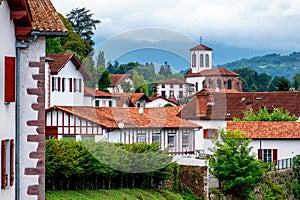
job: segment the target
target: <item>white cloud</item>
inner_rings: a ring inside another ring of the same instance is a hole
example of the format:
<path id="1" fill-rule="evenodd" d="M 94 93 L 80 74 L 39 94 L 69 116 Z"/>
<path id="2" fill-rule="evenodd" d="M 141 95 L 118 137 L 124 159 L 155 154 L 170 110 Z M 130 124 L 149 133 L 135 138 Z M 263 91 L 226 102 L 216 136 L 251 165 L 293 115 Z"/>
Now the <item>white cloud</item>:
<path id="1" fill-rule="evenodd" d="M 200 35 L 204 36 L 204 42 L 208 40 L 228 45 L 246 48 L 262 48 L 280 50 L 292 50 L 297 49 L 300 42 L 300 27 L 299 23 L 300 19 L 300 0 L 249 0 L 245 1 L 233 0 L 188 0 L 142 0 L 104 0 L 98 1 L 84 0 L 51 0 L 58 11 L 64 14 L 77 7 L 85 7 L 95 13 L 94 17 L 101 20 L 102 24 L 98 26 L 96 33 L 95 38 L 105 38 L 137 28 L 154 27 L 172 30 L 185 34 L 197 40 Z"/>

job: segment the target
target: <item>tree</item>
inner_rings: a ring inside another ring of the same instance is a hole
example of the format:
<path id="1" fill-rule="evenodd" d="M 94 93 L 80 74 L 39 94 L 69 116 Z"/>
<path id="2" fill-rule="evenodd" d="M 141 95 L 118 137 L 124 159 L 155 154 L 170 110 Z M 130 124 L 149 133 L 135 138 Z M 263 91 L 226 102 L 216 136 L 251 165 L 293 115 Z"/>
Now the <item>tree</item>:
<path id="1" fill-rule="evenodd" d="M 133 86 L 136 90 L 146 84 L 146 82 L 141 74 L 140 76 L 136 70 L 133 70 L 133 77 L 132 75 L 133 82 Z"/>
<path id="2" fill-rule="evenodd" d="M 132 85 L 131 86 L 130 82 L 126 81 L 122 81 L 121 83 L 121 87 L 125 93 L 127 93 L 131 91 Z"/>
<path id="3" fill-rule="evenodd" d="M 280 77 L 280 81 L 277 86 L 279 92 L 280 91 L 288 91 L 290 87 L 290 85 L 291 85 L 289 80 L 284 77 Z"/>
<path id="4" fill-rule="evenodd" d="M 167 77 L 172 74 L 172 71 L 170 65 L 167 64 L 167 62 L 165 62 L 164 65 L 163 64 L 160 68 L 160 72 L 159 70 L 158 74 L 163 75 L 166 77 Z"/>
<path id="5" fill-rule="evenodd" d="M 94 44 L 92 37 L 94 34 L 94 29 L 96 29 L 96 25 L 102 22 L 99 21 L 101 20 L 95 19 L 93 19 L 93 14 L 88 10 L 84 7 L 82 8 L 77 8 L 73 9 L 66 15 L 71 23 L 76 33 L 77 33 L 81 36 L 80 37 L 87 41 L 92 45 Z"/>
<path id="6" fill-rule="evenodd" d="M 252 139 L 247 139 L 245 134 L 242 134 L 239 130 L 231 131 L 227 131 L 226 134 L 224 130 L 220 130 L 220 140 L 214 140 L 214 147 L 210 149 L 213 153 L 212 157 L 209 162 L 210 173 L 216 177 L 219 181 L 221 191 L 233 199 L 239 200 L 242 199 L 250 199 L 250 194 L 253 190 L 262 180 L 263 174 L 266 170 L 266 164 L 258 160 L 252 155 L 250 153 L 253 147 L 248 147 Z"/>
<path id="7" fill-rule="evenodd" d="M 105 66 L 105 60 L 104 51 L 100 51 L 97 57 L 96 67 L 103 66 Z"/>
<path id="8" fill-rule="evenodd" d="M 275 76 L 271 81 L 268 86 L 268 91 L 278 91 L 278 85 L 281 79 L 279 76 Z"/>
<path id="9" fill-rule="evenodd" d="M 300 74 L 295 74 L 293 77 L 294 89 L 295 87 L 295 89 L 300 91 Z"/>
<path id="10" fill-rule="evenodd" d="M 110 86 L 111 82 L 110 75 L 108 71 L 109 70 L 105 70 L 101 76 L 98 82 L 98 90 L 105 91 L 105 92 L 109 92 L 108 89 Z"/>

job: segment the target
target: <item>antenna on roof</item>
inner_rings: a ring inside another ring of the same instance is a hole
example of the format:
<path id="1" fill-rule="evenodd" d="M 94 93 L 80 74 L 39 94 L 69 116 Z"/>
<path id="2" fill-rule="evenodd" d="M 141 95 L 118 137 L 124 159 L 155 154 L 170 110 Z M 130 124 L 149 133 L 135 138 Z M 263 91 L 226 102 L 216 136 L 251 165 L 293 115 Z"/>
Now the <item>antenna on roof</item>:
<path id="1" fill-rule="evenodd" d="M 200 44 L 202 44 L 202 36 L 200 36 Z"/>

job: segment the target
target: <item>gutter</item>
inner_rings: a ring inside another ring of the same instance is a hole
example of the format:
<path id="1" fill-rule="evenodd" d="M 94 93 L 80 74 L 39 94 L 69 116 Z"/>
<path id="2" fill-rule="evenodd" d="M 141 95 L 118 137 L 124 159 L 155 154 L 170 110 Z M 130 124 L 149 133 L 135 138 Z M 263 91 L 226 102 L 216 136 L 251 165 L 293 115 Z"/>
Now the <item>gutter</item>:
<path id="1" fill-rule="evenodd" d="M 15 194 L 16 200 L 21 200 L 20 197 L 20 184 L 21 176 L 20 171 L 21 173 L 20 160 L 20 145 L 21 147 L 20 138 L 20 132 L 21 134 L 20 125 L 20 101 L 21 96 L 20 92 L 21 84 L 20 74 L 21 76 L 20 69 L 20 53 L 21 49 L 25 49 L 29 47 L 29 42 L 22 41 L 20 42 L 16 42 L 16 96 L 15 113 L 15 117 L 16 123 L 15 127 L 16 131 L 15 139 L 15 143 L 16 153 L 15 151 L 16 164 L 15 168 L 16 174 L 16 189 Z"/>

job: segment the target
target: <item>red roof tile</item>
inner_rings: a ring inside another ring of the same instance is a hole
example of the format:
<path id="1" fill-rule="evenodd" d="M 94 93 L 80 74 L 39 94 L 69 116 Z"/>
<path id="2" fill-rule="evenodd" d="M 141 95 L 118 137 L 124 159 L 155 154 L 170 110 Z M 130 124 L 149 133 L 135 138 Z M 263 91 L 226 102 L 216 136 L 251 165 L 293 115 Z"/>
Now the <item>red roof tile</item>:
<path id="1" fill-rule="evenodd" d="M 205 50 L 212 51 L 212 48 L 209 47 L 202 44 L 200 44 L 190 49 L 190 51 L 199 50 Z"/>
<path id="2" fill-rule="evenodd" d="M 53 110 L 61 110 L 85 119 L 92 122 L 96 123 L 105 128 L 117 129 L 120 122 L 124 122 L 124 128 L 188 128 L 202 128 L 198 125 L 185 120 L 178 117 L 176 115 L 179 111 L 180 108 L 176 107 L 160 108 L 120 108 L 100 107 L 96 107 L 80 106 L 76 107 L 68 106 L 54 106 L 54 107 L 47 109 L 46 112 Z"/>
<path id="3" fill-rule="evenodd" d="M 84 95 L 86 96 L 101 97 L 112 97 L 114 96 L 110 93 L 109 93 L 102 91 L 93 89 L 88 87 L 84 87 Z"/>
<path id="4" fill-rule="evenodd" d="M 67 30 L 59 16 L 55 9 L 50 0 L 27 0 L 30 10 L 33 21 L 32 22 L 32 31 L 49 32 L 67 32 Z"/>
<path id="5" fill-rule="evenodd" d="M 300 122 L 227 122 L 227 130 L 236 130 L 238 129 L 242 131 L 240 132 L 246 133 L 248 138 L 257 139 L 300 139 Z"/>
<path id="6" fill-rule="evenodd" d="M 192 73 L 191 69 L 185 76 L 186 77 L 194 77 L 205 76 L 203 77 L 208 76 L 238 76 L 240 75 L 236 73 L 225 68 L 213 68 L 215 69 L 204 70 L 200 72 L 196 73 Z"/>
<path id="7" fill-rule="evenodd" d="M 111 85 L 109 86 L 114 87 L 115 87 L 120 84 L 122 84 L 120 83 L 126 79 L 131 78 L 132 78 L 132 75 L 130 74 L 110 74 L 111 81 Z"/>
<path id="8" fill-rule="evenodd" d="M 209 92 L 204 90 L 197 93 L 195 97 L 186 105 L 181 114 L 182 114 L 183 118 L 190 119 L 202 119 L 206 120 L 215 119 L 231 120 L 235 117 L 236 118 L 243 118 L 243 112 L 252 108 L 256 113 L 260 107 L 265 107 L 269 110 L 273 110 L 275 108 L 281 108 L 285 111 L 289 111 L 291 114 L 295 114 L 296 116 L 300 116 L 300 93 L 298 92 L 241 92 L 233 93 L 213 92 Z"/>
<path id="9" fill-rule="evenodd" d="M 46 56 L 49 58 L 53 59 L 54 61 L 49 64 L 51 72 L 51 74 L 55 74 L 54 75 L 58 74 L 59 71 L 66 66 L 66 64 L 70 61 L 75 65 L 76 69 L 80 71 L 80 72 L 83 76 L 84 80 L 93 80 L 93 79 L 89 74 L 85 68 L 81 63 L 77 57 L 73 54 L 70 54 L 67 53 L 63 54 L 47 54 Z"/>
<path id="10" fill-rule="evenodd" d="M 142 100 L 143 99 L 147 102 L 149 102 L 150 101 L 148 97 L 143 93 L 115 93 L 111 95 L 114 95 L 112 96 L 121 97 L 128 97 L 133 104 L 135 104 L 138 100 Z"/>

